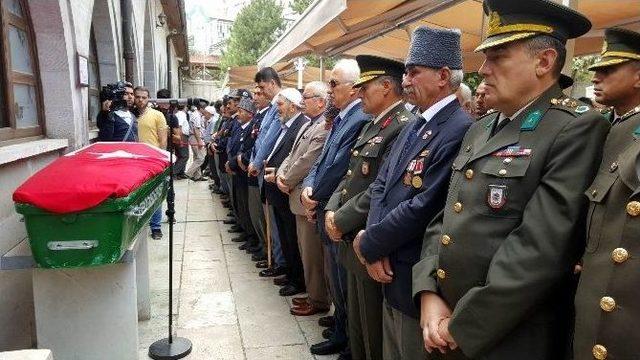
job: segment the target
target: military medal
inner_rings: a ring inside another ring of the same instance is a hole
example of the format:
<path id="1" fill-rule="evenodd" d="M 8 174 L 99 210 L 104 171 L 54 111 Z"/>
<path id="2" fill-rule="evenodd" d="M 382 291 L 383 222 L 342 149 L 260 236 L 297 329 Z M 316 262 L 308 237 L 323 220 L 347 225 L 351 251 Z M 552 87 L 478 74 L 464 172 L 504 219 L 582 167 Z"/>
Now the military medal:
<path id="1" fill-rule="evenodd" d="M 428 149 L 426 149 L 420 153 L 419 156 L 423 157 L 427 157 L 430 153 L 430 150 Z"/>
<path id="2" fill-rule="evenodd" d="M 522 148 L 522 147 L 518 145 L 513 145 L 515 146 L 509 146 L 498 151 L 494 153 L 493 152 L 493 156 L 500 157 L 513 157 L 530 156 L 532 151 L 531 149 L 526 148 Z"/>
<path id="3" fill-rule="evenodd" d="M 383 129 L 390 125 L 390 124 L 392 120 L 392 118 L 390 117 L 388 117 L 381 126 L 381 129 Z"/>
<path id="4" fill-rule="evenodd" d="M 365 161 L 362 164 L 361 169 L 362 175 L 367 176 L 369 173 L 370 168 L 369 167 L 369 163 Z"/>
<path id="5" fill-rule="evenodd" d="M 403 184 L 406 186 L 410 186 L 411 184 L 411 173 L 407 172 L 406 172 L 403 178 Z"/>
<path id="6" fill-rule="evenodd" d="M 422 137 L 423 140 L 426 140 L 430 135 L 431 137 L 432 131 L 433 130 L 428 130 Z"/>
<path id="7" fill-rule="evenodd" d="M 375 137 L 370 141 L 374 144 L 378 144 L 382 142 L 383 141 L 383 137 L 379 136 Z"/>
<path id="8" fill-rule="evenodd" d="M 417 160 L 415 168 L 413 172 L 414 175 L 417 175 L 422 173 L 424 166 L 424 158 L 419 158 L 421 159 Z"/>
<path id="9" fill-rule="evenodd" d="M 507 185 L 490 185 L 487 194 L 487 201 L 489 206 L 493 209 L 500 209 L 506 204 L 507 200 Z"/>
<path id="10" fill-rule="evenodd" d="M 416 162 L 416 160 L 412 160 L 409 164 L 408 168 L 407 169 L 408 172 L 412 172 L 415 168 L 417 160 Z"/>
<path id="11" fill-rule="evenodd" d="M 414 188 L 418 189 L 422 187 L 423 182 L 421 177 L 416 175 L 414 176 L 413 176 L 411 180 L 411 184 Z"/>

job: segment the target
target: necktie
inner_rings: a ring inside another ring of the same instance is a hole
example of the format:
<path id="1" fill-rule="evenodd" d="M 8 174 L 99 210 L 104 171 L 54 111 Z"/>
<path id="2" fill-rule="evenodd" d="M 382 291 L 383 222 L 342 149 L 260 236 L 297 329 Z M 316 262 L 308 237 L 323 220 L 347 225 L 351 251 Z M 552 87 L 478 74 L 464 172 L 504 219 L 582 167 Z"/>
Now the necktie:
<path id="1" fill-rule="evenodd" d="M 416 121 L 411 131 L 408 136 L 407 141 L 406 141 L 402 150 L 400 158 L 403 159 L 406 154 L 411 148 L 415 143 L 418 138 L 418 131 L 425 125 L 426 121 L 423 116 L 419 116 Z"/>
<path id="2" fill-rule="evenodd" d="M 498 121 L 497 124 L 494 125 L 491 132 L 491 136 L 489 137 L 493 137 L 495 135 L 505 127 L 510 121 L 510 119 L 509 118 L 505 118 L 501 121 Z"/>

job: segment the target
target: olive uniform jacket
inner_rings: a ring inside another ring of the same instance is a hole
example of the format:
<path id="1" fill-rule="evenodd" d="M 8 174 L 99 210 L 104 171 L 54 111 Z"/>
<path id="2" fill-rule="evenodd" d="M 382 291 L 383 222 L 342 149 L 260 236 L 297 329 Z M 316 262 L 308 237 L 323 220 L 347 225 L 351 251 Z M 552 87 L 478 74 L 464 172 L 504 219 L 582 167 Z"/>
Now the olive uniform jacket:
<path id="1" fill-rule="evenodd" d="M 353 239 L 358 231 L 365 228 L 369 211 L 370 195 L 367 190 L 369 186 L 375 179 L 382 164 L 393 144 L 397 136 L 406 124 L 415 118 L 405 107 L 403 100 L 390 109 L 375 124 L 372 120 L 366 124 L 361 131 L 351 152 L 349 168 L 345 177 L 336 189 L 326 206 L 326 210 L 335 212 L 335 224 L 344 235 L 345 242 L 341 242 L 339 254 L 341 263 L 350 271 L 362 277 L 369 279 L 366 269 L 357 259 L 351 245 Z"/>
<path id="2" fill-rule="evenodd" d="M 640 170 L 640 107 L 638 107 L 612 127 L 605 144 L 602 163 L 594 182 L 585 193 L 591 202 L 587 219 L 588 239 L 583 261 L 583 268 L 575 300 L 576 308 L 576 318 L 574 348 L 574 359 L 602 359 L 631 360 L 640 358 L 640 335 L 637 322 L 640 318 L 640 257 Z"/>
<path id="3" fill-rule="evenodd" d="M 610 125 L 600 114 L 584 106 L 574 107 L 563 106 L 559 98 L 565 97 L 557 84 L 545 91 L 497 134 L 490 136 L 499 114 L 494 112 L 478 120 L 465 136 L 460 151 L 453 164 L 453 172 L 445 207 L 439 217 L 427 227 L 420 262 L 413 267 L 413 297 L 419 304 L 420 292 L 429 291 L 438 293 L 452 309 L 449 331 L 460 348 L 445 355 L 445 359 L 484 359 L 525 360 L 562 359 L 568 356 L 576 278 L 572 271 L 580 256 L 585 240 L 583 221 L 588 206 L 583 193 L 591 183 L 601 159 L 602 147 Z M 578 106 L 574 100 L 567 103 Z"/>

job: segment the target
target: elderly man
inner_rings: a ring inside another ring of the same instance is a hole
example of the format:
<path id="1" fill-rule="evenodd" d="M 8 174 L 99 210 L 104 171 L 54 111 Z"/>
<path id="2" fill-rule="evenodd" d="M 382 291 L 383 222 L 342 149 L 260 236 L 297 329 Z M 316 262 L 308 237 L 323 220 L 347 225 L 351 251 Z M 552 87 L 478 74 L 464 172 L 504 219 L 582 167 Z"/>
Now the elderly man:
<path id="1" fill-rule="evenodd" d="M 326 231 L 333 241 L 339 242 L 340 261 L 347 273 L 347 307 L 350 350 L 354 359 L 382 359 L 382 344 L 379 340 L 382 336 L 382 285 L 369 278 L 365 268 L 354 254 L 351 243 L 357 232 L 365 227 L 369 206 L 369 194 L 366 190 L 376 176 L 380 167 L 404 125 L 415 117 L 405 107 L 402 98 L 402 76 L 404 72 L 404 64 L 393 60 L 367 55 L 359 55 L 355 58 L 361 70 L 360 78 L 354 83 L 354 88 L 358 88 L 364 112 L 376 118 L 364 126 L 352 150 L 349 166 L 346 176 L 334 192 L 326 207 L 325 223 Z"/>
<path id="2" fill-rule="evenodd" d="M 328 134 L 328 130 L 324 115 L 327 103 L 328 89 L 325 83 L 318 81 L 314 81 L 307 84 L 302 95 L 305 106 L 303 112 L 310 120 L 303 125 L 289 155 L 280 166 L 277 173 L 277 186 L 284 193 L 289 195 L 289 203 L 291 211 L 295 216 L 298 244 L 304 272 L 305 285 L 309 296 L 305 298 L 293 298 L 294 307 L 290 310 L 293 315 L 307 316 L 326 311 L 330 306 L 325 278 L 323 249 L 319 235 L 314 225 L 307 220 L 300 198 L 302 182 L 321 152 Z"/>
<path id="3" fill-rule="evenodd" d="M 593 78 L 596 101 L 613 107 L 613 126 L 605 142 L 603 158 L 597 177 L 586 193 L 590 201 L 590 215 L 587 219 L 588 238 L 581 276 L 575 300 L 576 308 L 576 317 L 574 345 L 574 359 L 634 359 L 640 354 L 640 336 L 637 330 L 639 304 L 638 300 L 640 277 L 634 257 L 638 252 L 638 239 L 640 235 L 640 130 L 640 33 L 620 28 L 613 28 L 605 30 L 605 42 L 601 60 L 589 68 L 596 71 Z"/>
<path id="4" fill-rule="evenodd" d="M 440 351 L 444 359 L 565 359 L 569 352 L 575 283 L 574 266 L 578 260 L 584 235 L 582 223 L 587 209 L 583 194 L 596 172 L 609 125 L 600 114 L 578 106 L 577 101 L 565 98 L 558 83 L 566 55 L 565 42 L 588 32 L 591 26 L 589 20 L 574 10 L 548 0 L 532 0 L 515 3 L 511 0 L 486 0 L 484 6 L 490 17 L 487 37 L 476 50 L 484 52 L 486 58 L 479 72 L 485 79 L 487 105 L 497 110 L 474 122 L 465 136 L 460 152 L 454 161 L 447 201 L 441 216 L 429 225 L 425 235 L 421 260 L 413 269 L 415 301 L 420 304 L 424 343 L 428 351 Z"/>
<path id="5" fill-rule="evenodd" d="M 476 89 L 476 92 L 474 96 L 474 113 L 476 118 L 479 118 L 485 115 L 489 109 L 486 104 L 485 97 L 486 85 L 483 80 Z"/>
<path id="6" fill-rule="evenodd" d="M 311 346 L 311 353 L 319 355 L 335 353 L 347 348 L 348 340 L 346 329 L 346 274 L 344 269 L 338 261 L 338 244 L 334 244 L 326 234 L 324 223 L 325 215 L 324 210 L 329 199 L 348 169 L 351 148 L 355 143 L 362 127 L 370 120 L 370 116 L 362 112 L 362 105 L 358 95 L 358 90 L 353 88 L 353 83 L 360 77 L 360 71 L 356 60 L 344 59 L 337 62 L 332 71 L 329 83 L 330 88 L 329 92 L 330 100 L 340 111 L 338 115 L 333 121 L 332 127 L 322 153 L 303 182 L 303 189 L 301 197 L 307 216 L 310 220 L 317 219 L 319 231 L 323 240 L 323 246 L 327 247 L 326 253 L 330 254 L 329 258 L 331 266 L 330 277 L 331 290 L 334 304 L 336 309 L 334 315 L 335 323 L 332 339 Z"/>
<path id="7" fill-rule="evenodd" d="M 300 129 L 308 120 L 301 111 L 302 107 L 302 96 L 299 91 L 293 88 L 284 88 L 277 97 L 277 105 L 281 127 L 272 150 L 266 159 L 264 191 L 266 199 L 273 208 L 282 251 L 287 263 L 286 272 L 288 283 L 279 290 L 280 296 L 290 296 L 305 292 L 304 277 L 297 240 L 296 229 L 296 220 L 290 208 L 288 195 L 280 191 L 276 184 L 276 174 L 282 163 L 289 154 Z"/>
<path id="8" fill-rule="evenodd" d="M 407 99 L 420 109 L 419 117 L 408 124 L 399 136 L 377 177 L 369 189 L 371 201 L 366 230 L 359 233 L 353 244 L 354 251 L 362 260 L 370 277 L 378 283 L 384 284 L 384 304 L 380 304 L 382 313 L 383 333 L 382 350 L 384 359 L 423 359 L 425 354 L 421 339 L 417 312 L 411 299 L 412 267 L 418 260 L 421 244 L 421 236 L 427 225 L 444 206 L 444 198 L 451 172 L 451 165 L 466 131 L 471 123 L 471 119 L 464 111 L 456 98 L 455 93 L 462 79 L 462 58 L 460 46 L 460 32 L 456 30 L 442 30 L 420 27 L 415 30 L 406 63 L 406 70 L 403 85 Z"/>
<path id="9" fill-rule="evenodd" d="M 467 84 L 461 83 L 458 89 L 455 94 L 459 103 L 462 106 L 463 110 L 472 116 L 475 114 L 474 109 L 474 104 L 471 90 Z"/>

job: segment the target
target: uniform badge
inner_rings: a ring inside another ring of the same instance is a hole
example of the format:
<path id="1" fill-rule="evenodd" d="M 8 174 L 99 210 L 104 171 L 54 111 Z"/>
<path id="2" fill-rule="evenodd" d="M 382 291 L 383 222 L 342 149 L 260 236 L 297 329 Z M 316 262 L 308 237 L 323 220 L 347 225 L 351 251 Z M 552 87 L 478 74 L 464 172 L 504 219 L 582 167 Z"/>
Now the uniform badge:
<path id="1" fill-rule="evenodd" d="M 574 111 L 579 114 L 587 112 L 590 109 L 589 106 L 583 105 L 582 106 L 578 106 Z"/>
<path id="2" fill-rule="evenodd" d="M 384 138 L 381 136 L 377 136 L 372 139 L 372 143 L 374 144 L 378 144 L 382 142 Z"/>
<path id="3" fill-rule="evenodd" d="M 418 189 L 422 187 L 423 182 L 421 177 L 416 175 L 411 178 L 411 184 L 414 188 Z"/>
<path id="4" fill-rule="evenodd" d="M 507 200 L 507 185 L 489 185 L 487 196 L 488 205 L 493 209 L 500 209 L 506 204 Z"/>
<path id="5" fill-rule="evenodd" d="M 370 170 L 369 163 L 365 161 L 363 163 L 362 161 L 361 169 L 362 175 L 366 176 L 368 175 Z"/>
<path id="6" fill-rule="evenodd" d="M 381 129 L 384 129 L 385 128 L 391 124 L 392 118 L 390 117 L 388 117 L 381 126 Z"/>
<path id="7" fill-rule="evenodd" d="M 520 130 L 523 131 L 531 131 L 535 130 L 535 129 L 542 118 L 543 114 L 544 113 L 540 110 L 536 110 L 529 113 L 524 120 L 521 126 Z"/>
<path id="8" fill-rule="evenodd" d="M 509 146 L 498 151 L 493 153 L 492 155 L 498 157 L 515 157 L 530 156 L 532 152 L 532 149 L 528 148 L 524 148 L 518 145 L 512 145 L 514 146 Z"/>
<path id="9" fill-rule="evenodd" d="M 428 130 L 422 137 L 423 140 L 425 140 L 430 136 L 432 135 L 432 130 Z"/>
<path id="10" fill-rule="evenodd" d="M 429 156 L 430 152 L 429 148 L 424 150 L 418 155 L 421 157 L 425 157 Z"/>
<path id="11" fill-rule="evenodd" d="M 411 173 L 408 172 L 407 171 L 403 177 L 403 184 L 406 186 L 410 186 L 411 184 Z"/>
<path id="12" fill-rule="evenodd" d="M 637 138 L 639 138 L 640 136 L 640 126 L 638 127 L 634 130 L 633 135 Z"/>

